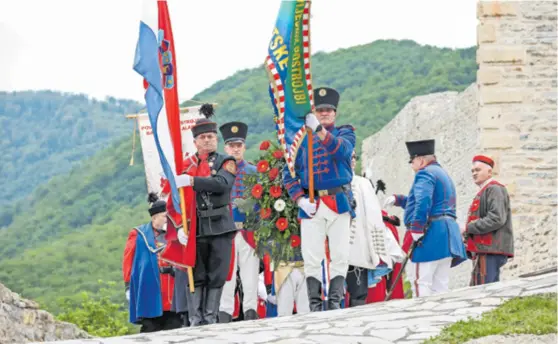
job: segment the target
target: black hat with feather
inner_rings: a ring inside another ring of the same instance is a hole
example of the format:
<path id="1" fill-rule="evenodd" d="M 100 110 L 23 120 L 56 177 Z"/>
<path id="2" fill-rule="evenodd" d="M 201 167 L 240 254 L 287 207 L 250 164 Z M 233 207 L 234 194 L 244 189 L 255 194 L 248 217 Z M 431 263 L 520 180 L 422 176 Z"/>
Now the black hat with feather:
<path id="1" fill-rule="evenodd" d="M 195 125 L 191 128 L 194 139 L 201 134 L 205 133 L 212 132 L 217 134 L 217 124 L 210 119 L 214 114 L 214 107 L 210 104 L 203 104 L 200 108 L 199 113 L 205 116 L 197 120 Z"/>
<path id="2" fill-rule="evenodd" d="M 148 196 L 148 201 L 150 205 L 149 212 L 150 216 L 153 216 L 159 213 L 165 212 L 166 210 L 166 202 L 162 200 L 160 200 L 156 194 L 156 193 L 151 192 Z"/>

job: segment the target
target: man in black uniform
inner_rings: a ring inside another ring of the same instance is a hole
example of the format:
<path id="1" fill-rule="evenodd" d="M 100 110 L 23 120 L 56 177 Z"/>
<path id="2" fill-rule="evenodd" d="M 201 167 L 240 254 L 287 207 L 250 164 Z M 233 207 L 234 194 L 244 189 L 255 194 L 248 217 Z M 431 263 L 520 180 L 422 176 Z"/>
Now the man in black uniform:
<path id="1" fill-rule="evenodd" d="M 192 130 L 197 153 L 185 161 L 185 173 L 176 177 L 177 187 L 192 187 L 195 196 L 196 212 L 196 261 L 193 269 L 195 292 L 191 293 L 185 285 L 175 287 L 186 294 L 182 297 L 187 304 L 190 326 L 196 326 L 216 323 L 223 287 L 229 274 L 232 251 L 232 243 L 236 230 L 230 207 L 231 191 L 235 181 L 237 167 L 234 157 L 216 153 L 218 140 L 216 123 L 209 119 L 213 114 L 213 109 L 211 105 L 205 103 L 200 110 L 206 117 L 197 120 Z M 188 245 L 188 239 L 180 228 L 178 232 L 178 240 L 184 245 Z M 186 281 L 187 286 L 187 278 L 181 278 L 177 280 Z M 177 299 L 181 298 L 175 293 Z"/>

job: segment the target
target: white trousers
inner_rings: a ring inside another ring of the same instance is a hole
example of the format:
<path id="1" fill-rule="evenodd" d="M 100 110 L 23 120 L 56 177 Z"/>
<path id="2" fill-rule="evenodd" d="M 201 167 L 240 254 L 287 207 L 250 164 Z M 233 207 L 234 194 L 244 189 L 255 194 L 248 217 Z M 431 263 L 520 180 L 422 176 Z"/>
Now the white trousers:
<path id="1" fill-rule="evenodd" d="M 331 262 L 330 265 L 330 278 L 332 279 L 337 276 L 346 276 L 348 269 L 348 264 L 350 245 L 350 212 L 339 214 L 333 211 L 321 201 L 314 218 L 301 220 L 301 249 L 304 262 L 304 270 L 306 277 L 313 277 L 322 282 L 322 270 L 321 263 L 325 256 L 325 243 L 326 235 L 329 239 L 329 246 Z"/>
<path id="2" fill-rule="evenodd" d="M 220 302 L 219 310 L 232 315 L 234 311 L 234 293 L 236 285 L 236 277 L 237 269 L 240 269 L 240 276 L 243 292 L 243 308 L 244 312 L 250 309 L 257 311 L 257 306 L 259 275 L 259 259 L 254 250 L 245 240 L 241 233 L 237 232 L 235 239 L 235 263 L 233 269 L 233 278 L 225 283 Z"/>
<path id="3" fill-rule="evenodd" d="M 292 315 L 294 303 L 296 302 L 297 314 L 302 314 L 310 312 L 309 305 L 309 300 L 307 292 L 306 279 L 302 269 L 298 268 L 294 268 L 282 284 L 276 296 L 277 302 L 277 308 L 278 316 L 283 316 Z"/>
<path id="4" fill-rule="evenodd" d="M 443 293 L 449 291 L 449 276 L 452 258 L 448 257 L 443 259 L 429 262 L 414 263 L 410 261 L 407 263 L 406 270 L 406 274 L 411 286 L 413 294 L 413 298 L 427 296 L 439 293 Z"/>

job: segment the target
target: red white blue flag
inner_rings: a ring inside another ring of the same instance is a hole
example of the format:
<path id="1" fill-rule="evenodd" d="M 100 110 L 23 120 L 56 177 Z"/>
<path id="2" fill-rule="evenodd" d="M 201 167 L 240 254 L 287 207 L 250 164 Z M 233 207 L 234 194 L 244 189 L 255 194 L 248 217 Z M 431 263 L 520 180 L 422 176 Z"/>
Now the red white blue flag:
<path id="1" fill-rule="evenodd" d="M 166 0 L 143 0 L 142 17 L 140 21 L 139 36 L 136 49 L 133 69 L 144 78 L 145 98 L 147 110 L 164 174 L 171 186 L 173 202 L 176 212 L 180 213 L 180 198 L 175 182 L 175 176 L 183 171 L 183 165 L 179 103 L 177 89 L 177 74 L 175 50 L 170 18 Z"/>

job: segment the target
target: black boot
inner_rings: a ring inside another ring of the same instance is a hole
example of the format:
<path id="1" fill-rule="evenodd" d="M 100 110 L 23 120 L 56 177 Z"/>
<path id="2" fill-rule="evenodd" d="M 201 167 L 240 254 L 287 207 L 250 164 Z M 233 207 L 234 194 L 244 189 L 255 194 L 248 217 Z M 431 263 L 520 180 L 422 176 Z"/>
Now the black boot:
<path id="1" fill-rule="evenodd" d="M 218 317 L 218 322 L 221 323 L 228 323 L 232 321 L 232 316 L 226 312 L 220 311 Z"/>
<path id="2" fill-rule="evenodd" d="M 203 291 L 203 287 L 196 287 L 194 293 L 190 293 L 189 288 L 186 293 L 188 312 L 190 327 L 199 326 L 203 324 L 202 302 L 204 298 Z"/>
<path id="3" fill-rule="evenodd" d="M 349 301 L 349 306 L 352 307 L 364 305 L 366 304 L 366 299 L 358 299 L 351 297 Z"/>
<path id="4" fill-rule="evenodd" d="M 185 312 L 181 314 L 182 320 L 182 327 L 188 327 L 190 326 L 189 315 L 188 317 L 188 312 Z"/>
<path id="5" fill-rule="evenodd" d="M 311 312 L 322 311 L 323 309 L 323 303 L 321 295 L 321 289 L 322 285 L 320 281 L 313 277 L 307 277 L 306 279 L 308 296 L 309 300 L 309 307 Z"/>
<path id="6" fill-rule="evenodd" d="M 344 294 L 344 284 L 345 280 L 343 276 L 337 276 L 329 281 L 330 283 L 328 297 L 328 310 L 338 309 L 342 308 L 340 304 L 343 298 Z"/>
<path id="7" fill-rule="evenodd" d="M 248 309 L 244 314 L 244 320 L 255 320 L 259 318 L 256 311 L 252 309 Z"/>
<path id="8" fill-rule="evenodd" d="M 206 289 L 207 294 L 204 303 L 205 303 L 204 312 L 204 319 L 207 324 L 213 324 L 217 323 L 217 318 L 219 311 L 219 306 L 223 288 L 214 288 Z"/>

